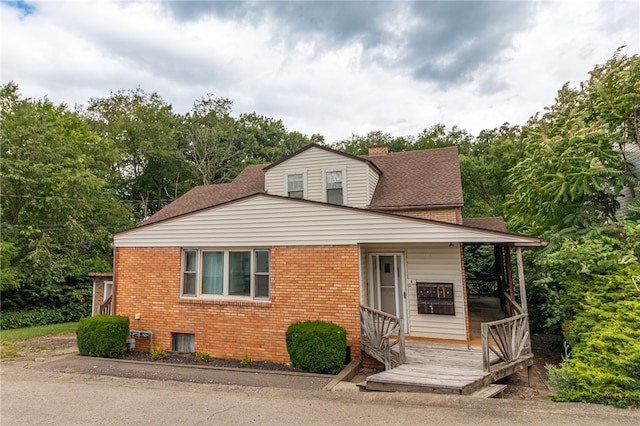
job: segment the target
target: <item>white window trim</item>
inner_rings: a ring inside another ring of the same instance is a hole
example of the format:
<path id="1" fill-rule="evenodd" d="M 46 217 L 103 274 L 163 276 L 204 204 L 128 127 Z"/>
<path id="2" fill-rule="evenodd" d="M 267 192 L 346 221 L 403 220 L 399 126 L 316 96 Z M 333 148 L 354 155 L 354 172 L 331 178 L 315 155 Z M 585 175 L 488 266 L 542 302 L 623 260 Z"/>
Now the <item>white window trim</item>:
<path id="1" fill-rule="evenodd" d="M 339 171 L 342 172 L 342 191 L 343 199 L 342 205 L 348 205 L 347 182 L 347 178 L 346 167 L 343 166 L 341 167 L 326 168 L 322 169 L 322 198 L 323 202 L 327 203 L 326 173 L 333 172 Z"/>
<path id="2" fill-rule="evenodd" d="M 180 293 L 180 297 L 185 299 L 224 300 L 247 300 L 266 301 L 271 300 L 272 287 L 271 248 L 267 247 L 239 248 L 236 247 L 232 248 L 203 247 L 198 248 L 188 247 L 182 248 Z M 229 252 L 250 252 L 250 294 L 245 296 L 241 295 L 229 295 Z M 223 294 L 202 294 L 202 280 L 203 252 L 223 252 L 223 263 L 224 269 L 223 282 Z M 255 251 L 269 251 L 269 272 L 262 275 L 269 275 L 269 297 L 255 297 L 255 282 L 256 270 Z M 196 295 L 184 294 L 185 254 L 186 251 L 197 251 L 196 284 Z"/>
<path id="3" fill-rule="evenodd" d="M 303 199 L 307 199 L 307 175 L 306 170 L 292 170 L 284 173 L 284 196 L 289 198 L 288 178 L 290 175 L 294 175 L 301 174 L 303 181 Z"/>

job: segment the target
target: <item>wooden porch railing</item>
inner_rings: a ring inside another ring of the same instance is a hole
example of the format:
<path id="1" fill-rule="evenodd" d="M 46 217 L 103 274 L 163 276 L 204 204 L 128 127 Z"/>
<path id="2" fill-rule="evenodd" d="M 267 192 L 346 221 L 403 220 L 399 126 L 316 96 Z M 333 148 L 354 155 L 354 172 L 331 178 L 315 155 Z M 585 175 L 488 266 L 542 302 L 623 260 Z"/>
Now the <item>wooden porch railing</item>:
<path id="1" fill-rule="evenodd" d="M 485 371 L 490 371 L 491 366 L 490 357 L 490 351 L 496 354 L 502 362 L 509 362 L 514 361 L 530 351 L 530 333 L 527 313 L 523 313 L 504 319 L 481 324 L 482 347 L 483 357 L 483 367 Z"/>
<path id="2" fill-rule="evenodd" d="M 396 316 L 368 307 L 360 305 L 361 345 L 361 349 L 368 354 L 385 365 L 385 371 L 405 362 L 405 346 L 401 320 Z"/>
<path id="3" fill-rule="evenodd" d="M 112 299 L 113 295 L 111 295 L 110 297 L 101 304 L 99 310 L 99 314 L 104 315 L 111 315 L 111 311 Z"/>
<path id="4" fill-rule="evenodd" d="M 522 307 L 516 302 L 515 297 L 512 297 L 509 292 L 504 292 L 504 296 L 508 303 L 508 310 L 509 314 L 514 315 L 518 315 L 524 313 Z"/>

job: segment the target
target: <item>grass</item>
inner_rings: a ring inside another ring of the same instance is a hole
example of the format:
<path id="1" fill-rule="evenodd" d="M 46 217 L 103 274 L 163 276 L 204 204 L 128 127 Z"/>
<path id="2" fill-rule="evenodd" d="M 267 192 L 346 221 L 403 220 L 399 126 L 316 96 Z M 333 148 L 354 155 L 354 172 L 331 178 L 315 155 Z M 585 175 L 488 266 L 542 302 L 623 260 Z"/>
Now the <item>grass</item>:
<path id="1" fill-rule="evenodd" d="M 31 327 L 17 329 L 3 330 L 0 333 L 0 339 L 3 343 L 22 340 L 26 340 L 37 337 L 52 335 L 63 333 L 76 332 L 78 324 L 78 322 L 73 322 L 69 323 L 65 323 Z"/>
<path id="2" fill-rule="evenodd" d="M 5 341 L 0 344 L 0 359 L 15 358 L 21 357 L 19 351 L 21 347 L 7 341 Z"/>

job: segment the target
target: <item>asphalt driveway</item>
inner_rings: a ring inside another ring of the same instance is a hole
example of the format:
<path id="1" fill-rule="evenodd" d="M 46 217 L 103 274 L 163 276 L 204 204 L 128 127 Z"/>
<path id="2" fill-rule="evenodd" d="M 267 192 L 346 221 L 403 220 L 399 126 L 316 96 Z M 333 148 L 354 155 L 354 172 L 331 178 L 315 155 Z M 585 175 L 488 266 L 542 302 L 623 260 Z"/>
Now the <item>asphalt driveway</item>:
<path id="1" fill-rule="evenodd" d="M 93 375 L 94 376 L 112 376 L 116 377 L 192 383 L 260 387 L 268 387 L 298 390 L 320 390 L 330 382 L 334 376 L 303 373 L 271 371 L 263 371 L 247 369 L 235 369 L 211 367 L 204 365 L 200 366 L 118 360 L 88 357 L 73 354 L 52 361 L 34 364 L 31 368 L 43 371 Z"/>
<path id="2" fill-rule="evenodd" d="M 468 397 L 401 393 L 359 392 L 352 387 L 340 387 L 333 391 L 319 390 L 328 382 L 329 377 L 300 374 L 285 374 L 132 363 L 68 355 L 56 360 L 41 362 L 3 362 L 1 366 L 0 422 L 3 426 L 22 425 L 208 425 L 212 424 L 259 425 L 426 425 L 433 424 L 511 426 L 515 424 L 540 425 L 640 425 L 640 412 L 586 404 L 559 404 L 548 401 L 493 399 L 477 399 Z"/>

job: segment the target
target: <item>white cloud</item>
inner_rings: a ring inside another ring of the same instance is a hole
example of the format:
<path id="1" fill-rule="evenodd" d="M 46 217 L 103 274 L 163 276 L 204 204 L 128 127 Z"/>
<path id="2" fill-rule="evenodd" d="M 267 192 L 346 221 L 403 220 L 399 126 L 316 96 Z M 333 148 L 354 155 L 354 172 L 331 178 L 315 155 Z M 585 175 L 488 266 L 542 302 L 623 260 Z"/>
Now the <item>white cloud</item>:
<path id="1" fill-rule="evenodd" d="M 179 20 L 159 3 L 102 2 L 35 3 L 36 9 L 28 16 L 4 3 L 0 4 L 2 30 L 2 82 L 15 81 L 24 95 L 39 98 L 46 96 L 55 102 L 86 104 L 92 98 L 108 96 L 111 91 L 140 87 L 149 92 L 156 91 L 179 112 L 188 112 L 194 101 L 208 93 L 232 99 L 235 113 L 252 112 L 283 120 L 288 129 L 322 134 L 330 142 L 378 129 L 397 135 L 412 134 L 439 122 L 464 128 L 475 134 L 485 128 L 494 128 L 506 121 L 522 125 L 528 117 L 552 103 L 557 91 L 566 80 L 575 85 L 586 78 L 595 64 L 605 62 L 619 45 L 628 44 L 627 54 L 639 53 L 640 42 L 637 2 L 545 2 L 528 4 L 528 18 L 522 17 L 523 32 L 513 32 L 514 22 L 508 25 L 512 30 L 487 58 L 475 58 L 466 80 L 453 79 L 444 86 L 441 81 L 416 80 L 413 67 L 421 58 L 401 62 L 408 50 L 406 37 L 421 22 L 404 6 L 393 9 L 397 14 L 379 26 L 388 38 L 374 45 L 375 37 L 348 36 L 336 43 L 336 38 L 314 36 L 320 27 L 315 27 L 312 33 L 302 30 L 306 21 L 289 26 L 292 32 L 284 32 L 276 14 L 230 19 L 228 14 L 200 14 L 196 20 Z M 446 63 L 454 58 L 446 52 L 427 58 L 434 63 Z M 362 25 L 363 31 L 373 31 L 374 25 Z M 340 22 L 342 32 L 349 19 Z"/>

